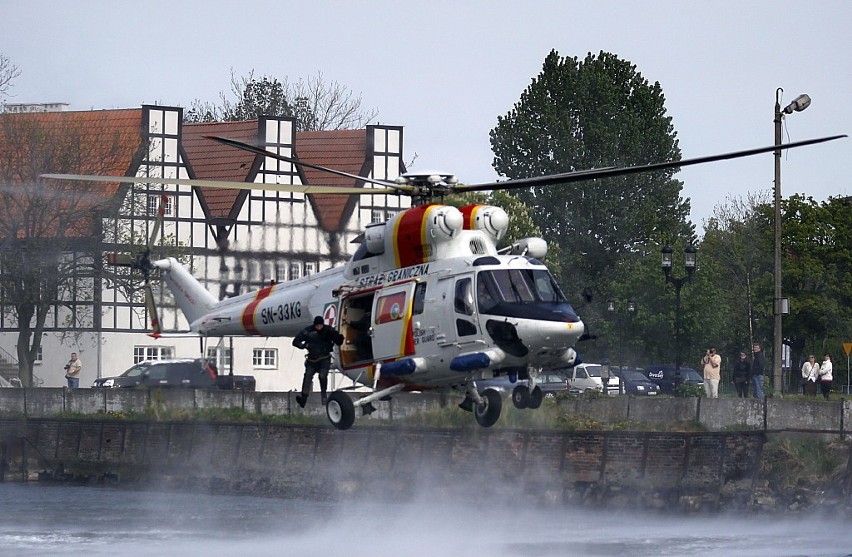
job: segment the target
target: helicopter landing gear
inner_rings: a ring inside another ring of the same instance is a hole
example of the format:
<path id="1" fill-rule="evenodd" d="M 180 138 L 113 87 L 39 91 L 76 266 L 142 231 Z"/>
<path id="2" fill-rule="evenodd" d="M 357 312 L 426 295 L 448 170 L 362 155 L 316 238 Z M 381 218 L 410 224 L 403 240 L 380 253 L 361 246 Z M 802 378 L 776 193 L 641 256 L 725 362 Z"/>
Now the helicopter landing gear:
<path id="1" fill-rule="evenodd" d="M 530 399 L 530 389 L 525 385 L 517 385 L 512 392 L 512 402 L 516 409 L 524 409 L 529 407 Z"/>
<path id="2" fill-rule="evenodd" d="M 544 393 L 540 387 L 536 386 L 530 393 L 528 408 L 532 409 L 536 409 L 540 407 L 543 401 L 544 397 Z"/>
<path id="3" fill-rule="evenodd" d="M 481 393 L 481 400 L 476 406 L 474 410 L 475 419 L 480 426 L 485 427 L 491 427 L 499 419 L 502 407 L 502 398 L 499 392 L 493 389 L 487 389 Z"/>
<path id="4" fill-rule="evenodd" d="M 344 430 L 348 429 L 353 425 L 355 418 L 355 410 L 353 401 L 345 392 L 337 390 L 333 392 L 329 395 L 326 407 L 327 417 L 334 427 L 340 430 Z"/>
<path id="5" fill-rule="evenodd" d="M 334 391 L 329 395 L 326 407 L 326 411 L 328 419 L 337 429 L 344 430 L 348 429 L 353 425 L 355 418 L 355 408 L 360 407 L 362 411 L 362 415 L 368 415 L 373 413 L 376 409 L 371 402 L 385 398 L 402 390 L 406 386 L 400 382 L 388 388 L 376 391 L 355 401 L 352 400 L 344 391 L 340 390 Z"/>

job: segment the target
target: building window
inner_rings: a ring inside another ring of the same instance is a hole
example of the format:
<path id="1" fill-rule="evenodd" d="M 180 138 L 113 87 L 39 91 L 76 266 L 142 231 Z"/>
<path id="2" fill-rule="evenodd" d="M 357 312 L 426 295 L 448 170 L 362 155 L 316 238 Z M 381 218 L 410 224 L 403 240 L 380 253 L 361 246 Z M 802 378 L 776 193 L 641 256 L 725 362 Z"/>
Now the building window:
<path id="1" fill-rule="evenodd" d="M 144 361 L 161 360 L 173 358 L 173 347 L 149 346 L 134 346 L 134 365 Z"/>
<path id="2" fill-rule="evenodd" d="M 148 213 L 151 215 L 158 215 L 160 204 L 162 199 L 165 204 L 164 211 L 164 215 L 171 216 L 173 212 L 174 197 L 170 195 L 152 195 L 154 194 L 148 196 Z"/>
<path id="3" fill-rule="evenodd" d="M 35 364 L 41 364 L 43 361 L 43 347 L 44 346 L 40 345 L 37 351 L 34 361 Z"/>
<path id="4" fill-rule="evenodd" d="M 208 347 L 206 353 L 208 359 L 212 359 L 220 373 L 225 373 L 231 369 L 232 355 L 232 351 L 230 348 L 218 347 Z"/>
<path id="5" fill-rule="evenodd" d="M 253 351 L 253 367 L 257 369 L 277 369 L 277 349 L 273 348 L 255 348 Z"/>
<path id="6" fill-rule="evenodd" d="M 300 270 L 300 265 L 297 261 L 290 264 L 289 269 L 290 280 L 294 280 L 300 278 L 301 275 Z"/>
<path id="7" fill-rule="evenodd" d="M 314 264 L 312 263 L 305 263 L 305 276 L 308 276 L 314 273 Z"/>
<path id="8" fill-rule="evenodd" d="M 371 212 L 371 224 L 383 223 L 385 221 L 384 216 L 384 212 L 380 209 L 373 209 Z"/>

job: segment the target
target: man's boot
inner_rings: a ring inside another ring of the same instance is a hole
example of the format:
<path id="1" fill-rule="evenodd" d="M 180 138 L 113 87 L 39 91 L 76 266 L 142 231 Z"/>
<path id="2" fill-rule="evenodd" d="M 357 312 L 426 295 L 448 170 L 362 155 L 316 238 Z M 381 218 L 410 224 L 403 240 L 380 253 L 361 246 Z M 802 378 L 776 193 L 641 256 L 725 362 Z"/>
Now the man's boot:
<path id="1" fill-rule="evenodd" d="M 326 405 L 327 403 L 327 396 L 325 392 L 322 392 L 321 395 L 321 403 L 322 405 Z"/>
<path id="2" fill-rule="evenodd" d="M 298 405 L 302 408 L 304 408 L 306 404 L 307 398 L 308 397 L 304 394 L 300 394 L 295 397 L 295 398 Z"/>

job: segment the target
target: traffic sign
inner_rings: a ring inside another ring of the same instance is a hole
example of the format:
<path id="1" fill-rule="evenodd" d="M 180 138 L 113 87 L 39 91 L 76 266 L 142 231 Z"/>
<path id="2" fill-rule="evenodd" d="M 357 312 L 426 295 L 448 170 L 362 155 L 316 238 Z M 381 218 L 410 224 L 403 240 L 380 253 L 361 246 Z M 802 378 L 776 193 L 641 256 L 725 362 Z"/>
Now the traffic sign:
<path id="1" fill-rule="evenodd" d="M 843 343 L 843 348 L 847 358 L 851 356 L 849 355 L 852 354 L 852 342 L 848 343 Z"/>

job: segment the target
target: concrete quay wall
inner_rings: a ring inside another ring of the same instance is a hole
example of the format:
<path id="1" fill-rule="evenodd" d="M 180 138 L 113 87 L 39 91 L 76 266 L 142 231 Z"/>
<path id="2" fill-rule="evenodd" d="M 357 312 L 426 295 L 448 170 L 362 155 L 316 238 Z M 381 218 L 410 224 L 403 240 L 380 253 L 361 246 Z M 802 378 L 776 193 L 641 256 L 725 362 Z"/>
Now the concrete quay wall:
<path id="1" fill-rule="evenodd" d="M 705 398 L 635 397 L 622 396 L 602 399 L 562 399 L 558 404 L 569 413 L 609 424 L 629 421 L 663 424 L 678 422 L 699 422 L 712 432 L 735 429 L 811 431 L 825 433 L 852 434 L 852 400 L 820 401 L 773 399 Z M 168 409 L 238 408 L 249 412 L 267 415 L 307 415 L 323 417 L 325 413 L 316 394 L 312 395 L 306 408 L 299 408 L 295 401 L 295 392 L 255 392 L 178 389 L 166 390 L 33 388 L 29 389 L 0 389 L 0 416 L 52 417 L 70 414 L 140 413 L 147 410 Z M 391 421 L 458 402 L 455 397 L 429 393 L 417 394 L 399 393 L 389 401 L 376 404 L 377 411 L 369 417 L 358 418 L 357 423 L 379 419 Z M 511 405 L 507 398 L 503 404 Z"/>
<path id="2" fill-rule="evenodd" d="M 665 424 L 680 422 L 698 422 L 711 431 L 742 429 L 777 431 L 811 431 L 825 433 L 852 434 L 852 400 L 818 401 L 784 399 L 694 398 L 623 397 L 604 399 L 564 399 L 559 402 L 560 406 L 569 413 L 587 417 L 603 423 L 616 423 L 630 421 Z"/>
<path id="3" fill-rule="evenodd" d="M 160 488 L 199 489 L 216 492 L 332 499 L 367 496 L 395 499 L 426 494 L 532 500 L 542 502 L 652 508 L 746 508 L 755 482 L 764 436 L 761 432 L 713 433 L 680 433 L 458 429 L 423 429 L 365 426 L 342 432 L 327 426 L 138 421 L 47 418 L 0 418 L 3 471 L 7 481 L 37 478 Z"/>

